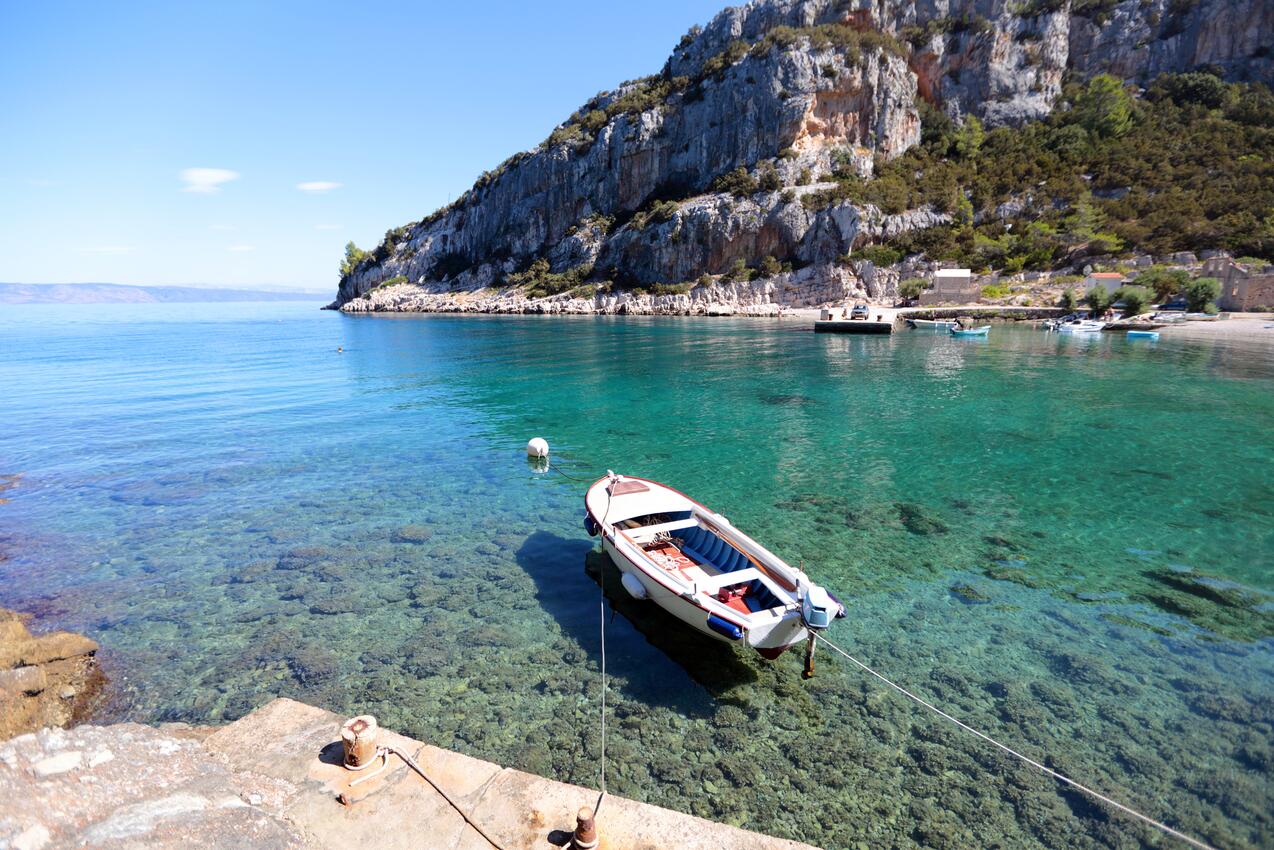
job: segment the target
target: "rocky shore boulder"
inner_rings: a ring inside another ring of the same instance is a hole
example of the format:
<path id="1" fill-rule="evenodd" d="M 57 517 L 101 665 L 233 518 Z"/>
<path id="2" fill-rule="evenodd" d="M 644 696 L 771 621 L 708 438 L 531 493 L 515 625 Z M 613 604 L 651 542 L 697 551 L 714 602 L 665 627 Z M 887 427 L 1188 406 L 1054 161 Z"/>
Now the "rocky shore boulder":
<path id="1" fill-rule="evenodd" d="M 34 636 L 28 631 L 22 616 L 0 608 L 0 739 L 48 726 L 67 726 L 86 720 L 106 681 L 96 662 L 97 643 L 80 635 L 63 631 Z"/>

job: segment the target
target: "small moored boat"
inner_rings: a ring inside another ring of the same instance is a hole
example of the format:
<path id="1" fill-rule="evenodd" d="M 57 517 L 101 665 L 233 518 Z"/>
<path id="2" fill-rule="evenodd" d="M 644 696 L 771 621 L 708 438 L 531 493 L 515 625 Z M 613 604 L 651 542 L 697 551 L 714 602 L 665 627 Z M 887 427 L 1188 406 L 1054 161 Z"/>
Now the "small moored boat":
<path id="1" fill-rule="evenodd" d="M 726 518 L 672 488 L 650 480 L 610 474 L 591 485 L 586 495 L 585 527 L 590 535 L 601 534 L 603 549 L 621 572 L 623 588 L 636 599 L 648 599 L 698 631 L 723 641 L 748 645 L 770 660 L 829 626 L 832 619 L 845 616 L 845 608 L 834 596 L 733 526 Z"/>
<path id="2" fill-rule="evenodd" d="M 1145 330 L 1131 330 L 1126 333 L 1127 338 L 1132 339 L 1147 339 L 1153 341 L 1157 341 L 1159 338 L 1159 334 L 1157 331 Z"/>
<path id="3" fill-rule="evenodd" d="M 950 329 L 957 326 L 956 320 L 930 320 L 915 318 L 908 318 L 908 322 L 913 328 L 918 330 L 941 331 Z"/>
<path id="4" fill-rule="evenodd" d="M 990 324 L 967 329 L 956 327 L 951 327 L 950 332 L 953 336 L 964 337 L 974 337 L 987 336 L 991 328 Z"/>
<path id="5" fill-rule="evenodd" d="M 1106 326 L 1105 322 L 1090 320 L 1078 320 L 1059 324 L 1055 329 L 1061 333 L 1093 333 L 1102 331 Z"/>

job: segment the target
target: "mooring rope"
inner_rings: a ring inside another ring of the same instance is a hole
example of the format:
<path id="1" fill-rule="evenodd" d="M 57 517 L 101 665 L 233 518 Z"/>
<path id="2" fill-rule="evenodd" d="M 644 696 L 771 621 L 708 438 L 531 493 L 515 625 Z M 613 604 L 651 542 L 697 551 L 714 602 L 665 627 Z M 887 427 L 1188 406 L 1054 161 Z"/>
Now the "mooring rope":
<path id="1" fill-rule="evenodd" d="M 606 713 L 607 681 L 606 667 L 605 608 L 604 592 L 600 604 L 601 630 L 601 720 L 600 727 L 601 747 L 600 770 L 600 790 L 603 797 L 606 793 Z M 601 798 L 600 797 L 595 812 L 600 806 Z"/>
<path id="2" fill-rule="evenodd" d="M 549 459 L 545 464 L 545 470 L 558 473 L 568 480 L 579 483 L 589 483 L 588 479 L 577 477 L 566 472 L 555 464 Z"/>
<path id="3" fill-rule="evenodd" d="M 389 755 L 397 755 L 411 769 L 429 784 L 461 817 L 471 827 L 496 850 L 505 850 L 502 846 L 491 837 L 444 789 L 431 779 L 419 765 L 405 752 L 392 746 L 377 747 L 376 757 L 381 759 L 381 766 L 367 775 L 348 784 L 352 787 L 371 778 L 384 770 L 388 764 Z M 373 762 L 369 762 L 361 767 L 353 767 L 346 762 L 347 769 L 359 770 L 368 766 Z"/>
<path id="4" fill-rule="evenodd" d="M 606 786 L 606 709 L 607 685 L 606 662 L 606 640 L 605 629 L 606 621 L 604 580 L 606 571 L 604 563 L 600 565 L 598 580 L 600 593 L 599 605 L 601 659 L 600 667 L 601 679 L 600 744 L 600 793 L 594 809 L 594 817 L 596 817 L 607 791 Z M 604 489 L 607 494 L 607 503 L 601 523 L 601 533 L 604 541 L 606 527 L 613 498 L 610 491 L 618 477 L 609 469 L 606 474 L 611 480 L 609 485 Z"/>
<path id="5" fill-rule="evenodd" d="M 961 721 L 884 676 L 819 633 L 813 632 L 818 639 L 865 671 L 905 696 L 954 724 L 1052 777 L 1145 823 L 1163 832 L 1202 850 L 1217 850 L 1210 845 L 1177 830 L 1070 778 L 1019 752 Z"/>
<path id="6" fill-rule="evenodd" d="M 595 817 L 607 792 L 606 783 L 606 771 L 607 767 L 606 744 L 607 675 L 606 670 L 606 640 L 605 629 L 606 621 L 604 575 L 606 566 L 602 565 L 598 578 L 600 592 L 599 603 L 600 637 L 600 664 L 601 686 L 600 721 L 599 796 L 594 808 Z M 548 460 L 545 464 L 545 470 L 555 472 L 572 482 L 587 483 L 587 481 L 570 474 Z M 612 500 L 609 485 L 606 489 L 607 503 L 600 525 L 600 531 L 604 535 Z M 611 479 L 611 486 L 619 477 L 607 469 L 607 477 Z"/>

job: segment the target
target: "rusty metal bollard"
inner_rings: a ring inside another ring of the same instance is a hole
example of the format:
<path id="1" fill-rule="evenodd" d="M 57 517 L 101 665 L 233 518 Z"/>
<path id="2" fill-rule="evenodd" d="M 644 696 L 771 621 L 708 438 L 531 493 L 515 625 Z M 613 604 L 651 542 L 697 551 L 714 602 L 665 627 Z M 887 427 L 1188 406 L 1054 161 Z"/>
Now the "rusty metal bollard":
<path id="1" fill-rule="evenodd" d="M 577 825 L 572 837 L 570 845 L 571 850 L 593 850 L 598 847 L 599 841 L 593 811 L 586 807 L 582 807 L 577 814 Z"/>
<path id="2" fill-rule="evenodd" d="M 376 719 L 369 714 L 348 719 L 343 725 L 341 731 L 345 768 L 363 769 L 375 759 L 377 752 L 376 739 L 378 728 Z"/>

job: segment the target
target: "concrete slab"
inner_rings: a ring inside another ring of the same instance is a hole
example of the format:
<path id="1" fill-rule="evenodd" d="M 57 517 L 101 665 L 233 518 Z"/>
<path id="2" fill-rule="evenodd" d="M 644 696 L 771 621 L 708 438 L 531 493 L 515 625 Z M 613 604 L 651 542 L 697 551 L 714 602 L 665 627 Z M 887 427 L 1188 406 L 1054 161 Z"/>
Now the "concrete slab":
<path id="1" fill-rule="evenodd" d="M 490 850 L 490 846 L 437 791 L 394 756 L 380 773 L 346 771 L 342 766 L 339 729 L 344 717 L 282 698 L 207 737 L 203 745 L 231 769 L 267 777 L 294 790 L 280 804 L 284 818 L 302 831 L 313 846 L 338 850 L 373 844 L 382 848 L 455 848 L 459 850 Z M 539 777 L 438 748 L 381 730 L 379 742 L 407 752 L 434 782 L 506 850 L 559 847 L 568 840 L 579 808 L 596 804 L 596 791 Z M 762 835 L 618 797 L 606 797 L 597 815 L 597 826 L 606 850 L 645 850 L 676 847 L 685 850 L 813 850 L 807 845 Z"/>
<path id="2" fill-rule="evenodd" d="M 162 850 L 196 847 L 218 850 L 302 850 L 309 847 L 300 831 L 277 813 L 246 801 L 240 777 L 210 756 L 190 730 L 157 729 L 133 724 L 82 726 L 68 730 L 46 729 L 0 743 L 0 848 L 12 847 L 16 850 L 55 850 L 90 847 L 100 850 Z"/>
<path id="3" fill-rule="evenodd" d="M 430 779 L 428 783 L 396 756 L 356 773 L 343 768 L 338 715 L 282 698 L 219 730 L 173 725 L 155 728 L 131 724 L 45 729 L 0 743 L 0 850 L 55 850 L 90 847 L 108 850 L 175 850 L 196 846 L 213 850 L 347 850 L 352 847 L 375 847 L 379 850 L 490 850 L 491 844 L 464 818 L 469 817 L 504 850 L 547 850 L 568 843 L 578 809 L 596 804 L 596 791 L 546 779 L 424 744 L 382 729 L 377 742 L 411 756 Z M 764 836 L 618 797 L 606 797 L 596 818 L 603 850 L 709 850 L 814 850 L 805 845 Z"/>

